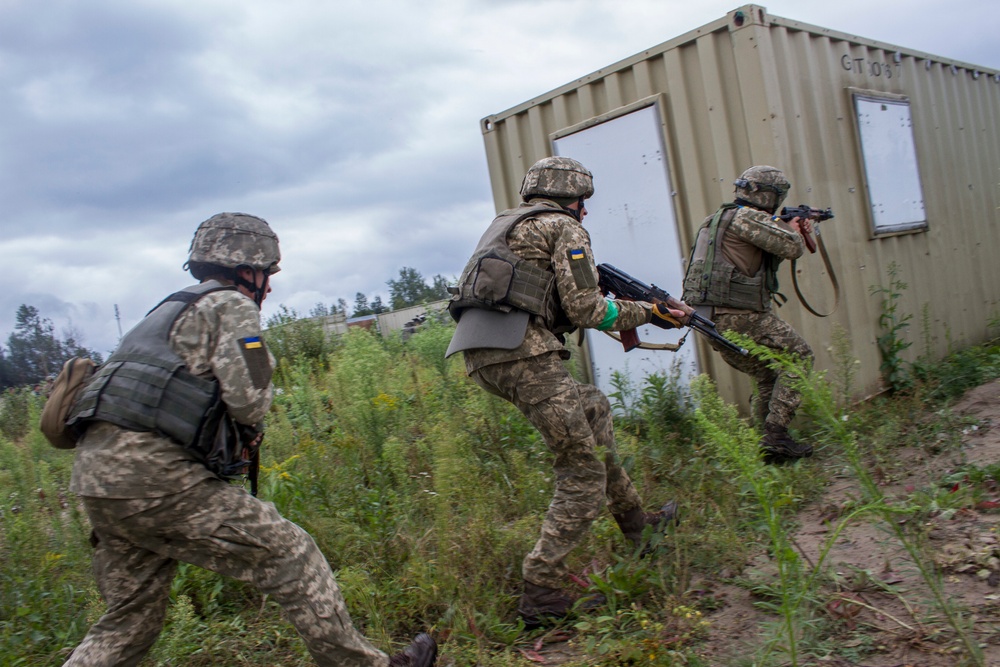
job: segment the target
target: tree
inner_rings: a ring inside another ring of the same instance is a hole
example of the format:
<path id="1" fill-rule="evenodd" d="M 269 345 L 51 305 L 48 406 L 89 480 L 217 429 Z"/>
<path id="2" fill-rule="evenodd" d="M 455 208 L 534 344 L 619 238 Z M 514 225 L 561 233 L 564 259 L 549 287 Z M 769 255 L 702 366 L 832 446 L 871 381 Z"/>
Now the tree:
<path id="1" fill-rule="evenodd" d="M 276 314 L 267 319 L 264 332 L 268 348 L 279 362 L 279 372 L 283 369 L 282 361 L 290 363 L 300 359 L 308 360 L 326 369 L 328 353 L 333 350 L 332 343 L 327 338 L 322 323 L 313 318 L 301 318 L 297 312 L 282 304 Z"/>
<path id="2" fill-rule="evenodd" d="M 365 294 L 358 292 L 356 295 L 352 316 L 356 317 L 373 314 L 374 312 Z"/>
<path id="3" fill-rule="evenodd" d="M 3 347 L 0 347 L 0 388 L 6 388 L 14 385 L 12 371 L 9 367 L 9 363 L 6 357 Z"/>
<path id="4" fill-rule="evenodd" d="M 436 301 L 445 299 L 449 299 L 451 295 L 448 290 L 449 282 L 444 276 L 438 274 L 433 277 L 430 291 L 431 301 Z"/>
<path id="5" fill-rule="evenodd" d="M 428 285 L 421 274 L 415 269 L 411 267 L 403 267 L 400 271 L 398 280 L 389 280 L 387 284 L 390 292 L 390 303 L 393 310 L 426 303 L 447 298 L 449 295 L 447 291 L 448 282 L 443 276 L 437 275 L 432 280 L 432 284 Z"/>
<path id="6" fill-rule="evenodd" d="M 380 295 L 376 295 L 372 301 L 370 306 L 373 314 L 380 314 L 389 311 L 389 307 L 385 306 Z"/>
<path id="7" fill-rule="evenodd" d="M 339 314 L 347 315 L 347 303 L 345 299 L 339 298 L 336 303 L 332 303 L 328 305 L 318 302 L 315 305 L 309 312 L 308 316 L 312 318 L 323 317 Z"/>
<path id="8" fill-rule="evenodd" d="M 36 308 L 23 304 L 17 309 L 15 331 L 9 336 L 7 346 L 14 385 L 34 384 L 44 380 L 55 369 L 60 357 L 60 347 L 54 336 L 54 327 L 50 320 L 42 318 Z"/>
<path id="9" fill-rule="evenodd" d="M 8 339 L 5 352 L 0 358 L 0 387 L 41 384 L 50 375 L 58 373 L 65 361 L 75 356 L 86 356 L 98 363 L 102 362 L 101 355 L 81 345 L 77 340 L 77 334 L 71 330 L 64 341 L 56 337 L 51 320 L 42 317 L 36 308 L 23 304 L 17 309 L 15 329 Z"/>

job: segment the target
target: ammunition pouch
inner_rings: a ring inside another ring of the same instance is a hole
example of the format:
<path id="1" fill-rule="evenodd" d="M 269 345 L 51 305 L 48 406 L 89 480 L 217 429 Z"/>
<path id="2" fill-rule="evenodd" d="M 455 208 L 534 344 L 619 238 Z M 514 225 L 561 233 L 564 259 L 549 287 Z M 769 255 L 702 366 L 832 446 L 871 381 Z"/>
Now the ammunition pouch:
<path id="1" fill-rule="evenodd" d="M 449 312 L 456 321 L 460 320 L 462 312 L 469 308 L 508 312 L 515 309 L 543 317 L 548 324 L 554 322 L 557 314 L 555 291 L 555 274 L 550 270 L 536 266 L 513 253 L 507 244 L 506 235 L 518 222 L 543 212 L 555 212 L 563 210 L 551 204 L 540 203 L 529 207 L 523 207 L 505 212 L 496 218 L 484 234 L 475 252 L 464 269 L 449 306 Z"/>

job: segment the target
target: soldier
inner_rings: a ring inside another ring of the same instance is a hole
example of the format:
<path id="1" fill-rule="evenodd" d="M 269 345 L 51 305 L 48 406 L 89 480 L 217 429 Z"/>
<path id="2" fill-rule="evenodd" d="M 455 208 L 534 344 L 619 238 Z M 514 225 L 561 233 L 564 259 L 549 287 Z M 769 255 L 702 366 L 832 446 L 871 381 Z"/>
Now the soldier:
<path id="1" fill-rule="evenodd" d="M 123 338 L 118 348 L 84 389 L 66 423 L 85 432 L 77 445 L 71 488 L 81 499 L 91 522 L 95 577 L 108 608 L 64 664 L 75 667 L 138 665 L 162 630 L 171 584 L 179 560 L 254 584 L 282 606 L 319 666 L 426 667 L 435 664 L 436 644 L 428 634 L 421 634 L 402 652 L 391 658 L 374 647 L 354 628 L 331 569 L 317 545 L 303 529 L 282 517 L 272 503 L 265 503 L 224 480 L 244 472 L 260 439 L 261 423 L 274 397 L 271 378 L 274 361 L 261 336 L 259 307 L 270 291 L 269 277 L 279 270 L 279 240 L 263 219 L 240 213 L 221 213 L 202 223 L 195 233 L 186 267 L 200 283 L 167 297 Z"/>
<path id="2" fill-rule="evenodd" d="M 665 317 L 686 320 L 686 312 L 650 304 L 606 299 L 600 292 L 588 234 L 581 224 L 586 215 L 585 200 L 594 194 L 592 174 L 578 162 L 564 157 L 548 157 L 537 162 L 527 171 L 521 186 L 522 205 L 500 214 L 488 228 L 463 272 L 449 308 L 458 325 L 446 355 L 463 350 L 468 374 L 486 391 L 512 402 L 541 433 L 554 458 L 555 491 L 536 544 L 522 563 L 523 589 L 518 612 L 529 628 L 568 615 L 574 601 L 561 590 L 568 576 L 564 558 L 580 543 L 607 499 L 613 516 L 628 540 L 639 548 L 645 527 L 659 529 L 676 515 L 676 505 L 670 502 L 657 512 L 643 512 L 640 497 L 617 458 L 610 403 L 596 387 L 575 381 L 562 362 L 570 357 L 563 336 L 577 328 L 625 330 L 651 322 L 668 329 L 678 325 Z"/>
<path id="3" fill-rule="evenodd" d="M 808 219 L 794 218 L 788 224 L 773 216 L 791 187 L 781 170 L 768 166 L 755 166 L 746 170 L 735 182 L 735 198 L 706 219 L 697 233 L 685 276 L 683 300 L 696 308 L 705 307 L 707 316 L 714 320 L 720 333 L 734 331 L 749 337 L 761 345 L 811 361 L 813 352 L 803 338 L 771 310 L 772 297 L 778 290 L 777 269 L 782 259 L 797 259 L 804 251 L 803 233 L 812 233 Z M 801 400 L 787 373 L 754 356 L 743 357 L 713 344 L 729 365 L 754 379 L 757 390 L 752 399 L 754 419 L 764 431 L 760 446 L 766 462 L 777 462 L 811 456 L 812 446 L 793 440 L 787 429 Z"/>

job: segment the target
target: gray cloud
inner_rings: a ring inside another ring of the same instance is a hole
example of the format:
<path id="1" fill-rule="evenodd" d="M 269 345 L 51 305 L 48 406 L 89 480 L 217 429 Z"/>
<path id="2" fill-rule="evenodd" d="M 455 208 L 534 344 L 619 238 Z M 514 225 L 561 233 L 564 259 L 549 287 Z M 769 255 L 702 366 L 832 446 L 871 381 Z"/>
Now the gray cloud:
<path id="1" fill-rule="evenodd" d="M 493 211 L 479 120 L 720 17 L 735 7 L 728 2 L 573 0 L 448 0 L 419 4 L 385 0 L 289 0 L 280 4 L 229 0 L 116 2 L 111 0 L 30 2 L 11 0 L 0 6 L 0 252 L 14 280 L 0 295 L 0 342 L 6 341 L 18 304 L 32 304 L 60 327 L 73 325 L 88 346 L 108 350 L 117 342 L 116 303 L 127 329 L 166 293 L 189 283 L 180 269 L 196 224 L 219 211 L 238 209 L 268 218 L 281 238 L 285 271 L 277 276 L 265 316 L 283 303 L 304 313 L 317 302 L 353 301 L 356 292 L 387 297 L 385 282 L 410 265 L 427 277 L 457 273 Z M 960 0 L 944 12 L 928 0 L 917 0 L 904 10 L 853 0 L 784 2 L 768 4 L 770 13 L 986 66 L 1000 66 L 986 0 Z"/>

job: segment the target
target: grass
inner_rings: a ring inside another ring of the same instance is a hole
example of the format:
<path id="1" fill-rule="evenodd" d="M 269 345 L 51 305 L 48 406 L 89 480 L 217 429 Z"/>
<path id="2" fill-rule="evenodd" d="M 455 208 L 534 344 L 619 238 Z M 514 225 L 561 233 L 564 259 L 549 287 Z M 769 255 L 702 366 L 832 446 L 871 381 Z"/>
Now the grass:
<path id="1" fill-rule="evenodd" d="M 957 447 L 956 434 L 973 425 L 949 413 L 948 406 L 964 389 L 1000 375 L 1000 349 L 993 345 L 957 351 L 946 360 L 912 369 L 909 389 L 862 406 L 846 407 L 853 362 L 843 358 L 833 384 L 811 370 L 798 371 L 805 398 L 799 432 L 820 447 L 815 459 L 790 466 L 763 466 L 756 454 L 756 434 L 701 378 L 687 391 L 670 372 L 635 387 L 619 378 L 614 396 L 620 452 L 649 508 L 676 497 L 683 504 L 683 522 L 668 533 L 654 557 L 640 559 L 630 551 L 607 512 L 598 519 L 585 544 L 571 555 L 571 570 L 607 597 L 607 605 L 550 631 L 525 632 L 515 617 L 522 556 L 530 549 L 551 496 L 551 476 L 545 444 L 515 409 L 470 383 L 458 359 L 442 360 L 452 328 L 433 323 L 406 341 L 353 331 L 321 360 L 305 356 L 281 359 L 279 394 L 267 422 L 260 494 L 313 535 L 333 565 L 354 620 L 377 646 L 392 653 L 419 631 L 433 631 L 454 664 L 502 667 L 534 664 L 540 644 L 567 637 L 573 665 L 720 665 L 719 658 L 705 658 L 714 609 L 725 602 L 703 591 L 705 580 L 751 586 L 762 610 L 774 623 L 757 646 L 724 664 L 805 665 L 832 654 L 857 656 L 879 650 L 871 635 L 850 629 L 824 611 L 834 597 L 847 595 L 843 578 L 828 567 L 829 541 L 818 559 L 805 559 L 791 538 L 798 512 L 818 495 L 833 473 L 856 479 L 861 494 L 838 518 L 832 535 L 856 522 L 877 521 L 907 549 L 929 588 L 921 622 L 937 629 L 968 664 L 983 664 L 966 612 L 945 598 L 919 526 L 928 514 L 990 501 L 998 469 L 967 466 L 940 480 L 937 489 L 914 491 L 903 504 L 887 502 L 877 476 L 891 474 L 899 446 L 926 450 Z M 11 426 L 0 432 L 0 662 L 13 665 L 59 665 L 103 609 L 90 569 L 89 528 L 75 498 L 67 492 L 73 453 L 51 449 L 35 429 L 41 399 L 26 394 L 0 407 Z M 193 567 L 180 567 L 165 630 L 144 665 L 310 665 L 303 646 L 276 606 L 251 587 Z M 749 563 L 763 559 L 772 565 L 762 576 L 748 577 Z M 850 646 L 830 644 L 832 633 L 852 632 Z M 962 498 L 940 489 L 958 483 Z"/>

